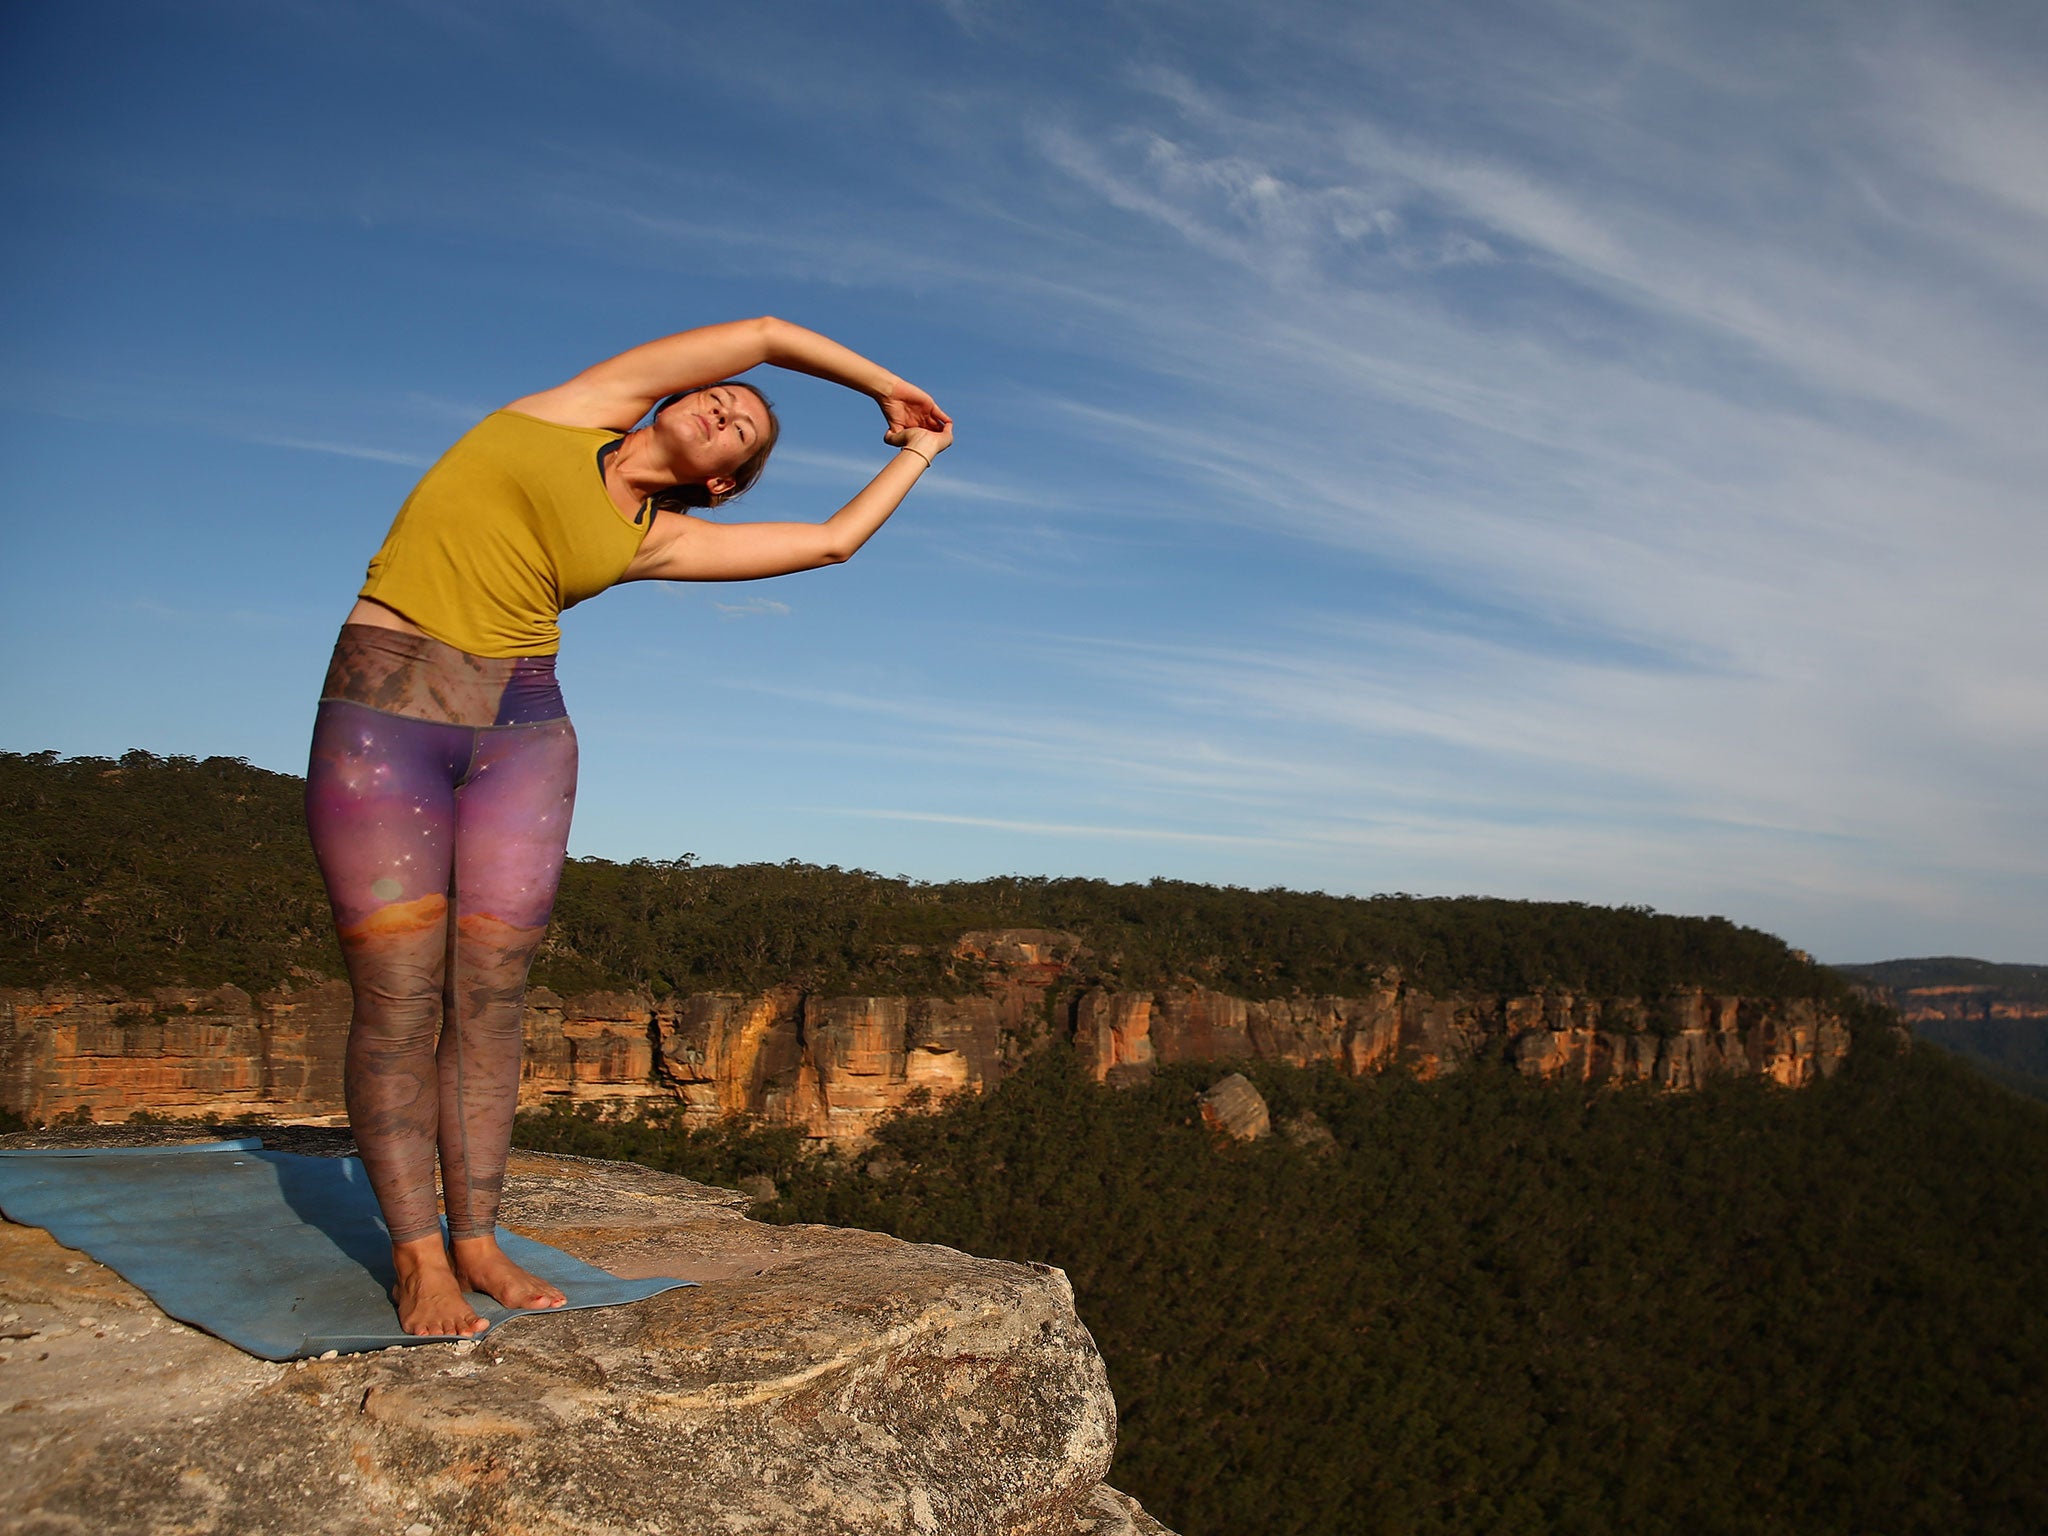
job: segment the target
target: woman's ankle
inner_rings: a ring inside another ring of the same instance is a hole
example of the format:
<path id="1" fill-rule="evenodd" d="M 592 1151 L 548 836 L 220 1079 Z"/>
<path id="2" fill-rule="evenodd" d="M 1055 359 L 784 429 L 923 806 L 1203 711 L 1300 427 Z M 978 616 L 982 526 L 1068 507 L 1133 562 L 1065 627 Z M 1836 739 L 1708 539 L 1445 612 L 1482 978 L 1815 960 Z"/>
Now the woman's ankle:
<path id="1" fill-rule="evenodd" d="M 394 1265 L 401 1273 L 426 1268 L 448 1269 L 451 1265 L 450 1251 L 439 1233 L 401 1241 L 393 1240 L 392 1247 Z"/>

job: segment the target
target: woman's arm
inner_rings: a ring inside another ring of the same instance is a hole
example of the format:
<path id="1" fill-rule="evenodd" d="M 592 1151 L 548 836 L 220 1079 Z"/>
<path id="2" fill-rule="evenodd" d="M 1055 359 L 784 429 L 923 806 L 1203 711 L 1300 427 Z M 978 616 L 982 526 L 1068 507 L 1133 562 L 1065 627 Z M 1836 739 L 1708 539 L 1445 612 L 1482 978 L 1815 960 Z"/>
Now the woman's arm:
<path id="1" fill-rule="evenodd" d="M 864 357 L 818 333 L 769 316 L 701 327 L 642 344 L 583 371 L 562 385 L 515 400 L 508 407 L 561 425 L 628 429 L 664 396 L 707 386 L 765 363 L 822 378 L 869 395 L 881 405 L 891 431 L 912 426 L 937 430 L 951 423 L 926 394 Z"/>
<path id="2" fill-rule="evenodd" d="M 915 427 L 891 430 L 887 438 L 901 450 L 855 497 L 823 523 L 769 523 L 721 524 L 673 512 L 661 513 L 621 580 L 731 581 L 767 578 L 844 562 L 860 549 L 892 514 L 935 457 L 953 442 L 950 424 L 941 431 Z"/>

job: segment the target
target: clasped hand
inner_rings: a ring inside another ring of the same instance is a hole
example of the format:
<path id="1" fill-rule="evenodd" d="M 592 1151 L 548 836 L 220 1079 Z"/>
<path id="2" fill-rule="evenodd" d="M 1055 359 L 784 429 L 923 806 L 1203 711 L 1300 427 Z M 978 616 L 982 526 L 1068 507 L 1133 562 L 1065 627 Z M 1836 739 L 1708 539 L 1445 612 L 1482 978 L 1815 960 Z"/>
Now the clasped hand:
<path id="1" fill-rule="evenodd" d="M 884 440 L 892 447 L 913 449 L 933 458 L 952 444 L 953 437 L 953 419 L 940 408 L 928 393 L 914 385 L 899 379 L 877 400 L 887 423 Z"/>

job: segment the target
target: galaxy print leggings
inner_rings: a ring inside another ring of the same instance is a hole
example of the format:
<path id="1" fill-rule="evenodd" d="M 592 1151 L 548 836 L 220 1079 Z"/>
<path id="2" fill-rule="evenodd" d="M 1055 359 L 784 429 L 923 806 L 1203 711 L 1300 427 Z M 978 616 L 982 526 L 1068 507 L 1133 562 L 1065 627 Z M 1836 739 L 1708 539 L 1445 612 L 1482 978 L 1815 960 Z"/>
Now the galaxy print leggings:
<path id="1" fill-rule="evenodd" d="M 425 637 L 352 623 L 342 629 L 319 704 L 307 781 L 307 813 L 313 846 L 329 895 L 355 1001 L 346 1059 L 346 1101 L 353 1133 L 394 1243 L 439 1234 L 433 1175 L 437 1146 L 450 1236 L 459 1239 L 493 1234 L 520 1083 L 524 983 L 554 902 L 566 849 L 577 775 L 577 743 L 555 681 L 553 658 L 479 658 Z"/>

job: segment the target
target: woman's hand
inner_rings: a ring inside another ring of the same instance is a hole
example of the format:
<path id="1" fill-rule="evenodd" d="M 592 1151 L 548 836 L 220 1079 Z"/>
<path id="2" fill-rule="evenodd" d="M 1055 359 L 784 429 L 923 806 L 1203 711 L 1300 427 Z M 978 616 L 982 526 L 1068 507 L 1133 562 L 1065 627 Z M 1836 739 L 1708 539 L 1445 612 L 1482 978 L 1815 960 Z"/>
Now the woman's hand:
<path id="1" fill-rule="evenodd" d="M 935 460 L 937 455 L 953 444 L 953 430 L 949 417 L 942 428 L 934 429 L 918 426 L 896 427 L 885 433 L 885 442 L 899 449 L 909 449 L 925 457 L 928 463 Z"/>
<path id="2" fill-rule="evenodd" d="M 911 446 L 898 441 L 895 434 L 903 430 L 915 428 L 933 432 L 944 431 L 950 435 L 952 420 L 924 390 L 903 380 L 892 378 L 890 386 L 876 397 L 889 427 L 884 439 L 894 447 Z"/>

